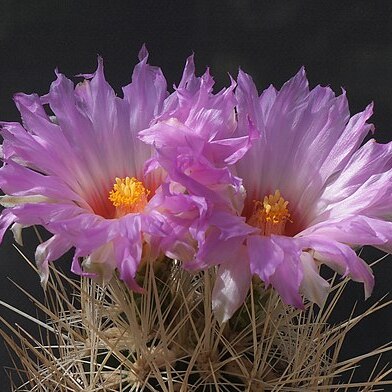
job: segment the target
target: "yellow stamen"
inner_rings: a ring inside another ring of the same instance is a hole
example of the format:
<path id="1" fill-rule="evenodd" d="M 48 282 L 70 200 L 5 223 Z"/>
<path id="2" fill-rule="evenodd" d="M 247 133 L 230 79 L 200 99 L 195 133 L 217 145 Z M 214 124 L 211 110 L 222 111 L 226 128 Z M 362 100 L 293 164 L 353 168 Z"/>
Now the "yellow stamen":
<path id="1" fill-rule="evenodd" d="M 290 214 L 287 207 L 289 202 L 284 200 L 280 193 L 281 192 L 277 189 L 274 194 L 270 194 L 269 196 L 265 196 L 263 202 L 258 200 L 254 201 L 254 208 L 248 222 L 252 226 L 260 228 L 262 232 L 262 235 L 268 236 L 272 234 L 283 234 L 285 229 L 286 222 L 288 221 L 292 222 L 290 219 Z"/>
<path id="2" fill-rule="evenodd" d="M 115 178 L 116 182 L 113 187 L 109 194 L 109 199 L 113 204 L 116 208 L 117 212 L 117 216 L 122 216 L 128 213 L 135 213 L 143 211 L 143 210 L 149 200 L 147 198 L 150 192 L 150 191 L 144 187 L 143 183 L 139 181 L 134 177 L 128 177 L 124 178 Z"/>

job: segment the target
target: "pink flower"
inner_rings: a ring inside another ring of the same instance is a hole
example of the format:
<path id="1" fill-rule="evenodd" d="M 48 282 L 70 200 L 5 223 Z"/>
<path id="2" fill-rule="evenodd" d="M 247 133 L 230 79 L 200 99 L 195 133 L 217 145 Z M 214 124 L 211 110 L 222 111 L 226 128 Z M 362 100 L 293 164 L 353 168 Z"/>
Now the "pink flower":
<path id="1" fill-rule="evenodd" d="M 320 305 L 324 302 L 330 286 L 319 274 L 320 265 L 325 264 L 339 273 L 364 284 L 366 297 L 370 296 L 374 283 L 374 278 L 368 265 L 356 255 L 354 249 L 364 245 L 372 245 L 387 251 L 391 251 L 392 237 L 392 224 L 389 220 L 392 201 L 392 144 L 382 145 L 372 140 L 360 147 L 365 137 L 374 128 L 366 122 L 372 112 L 372 107 L 350 118 L 345 94 L 336 97 L 330 88 L 319 87 L 310 91 L 304 71 L 300 70 L 298 74 L 284 85 L 280 91 L 271 86 L 260 97 L 250 77 L 240 71 L 236 92 L 238 125 L 226 120 L 227 126 L 219 131 L 225 138 L 224 144 L 232 147 L 235 140 L 247 140 L 247 144 L 237 156 L 233 150 L 229 159 L 220 160 L 221 146 L 216 146 L 214 126 L 201 121 L 202 115 L 187 130 L 188 140 L 198 136 L 203 140 L 195 147 L 196 143 L 181 142 L 176 146 L 177 158 L 183 156 L 183 146 L 188 145 L 186 155 L 208 172 L 229 167 L 233 176 L 224 180 L 215 195 L 209 196 L 214 187 L 200 188 L 206 175 L 200 176 L 188 167 L 184 171 L 181 166 L 165 167 L 171 177 L 176 172 L 176 179 L 190 192 L 215 201 L 209 217 L 207 235 L 199 242 L 193 264 L 200 269 L 219 264 L 218 274 L 213 294 L 213 307 L 219 319 L 225 322 L 242 303 L 249 288 L 252 276 L 257 275 L 268 285 L 274 286 L 285 302 L 298 307 L 303 307 L 301 294 Z M 141 133 L 144 141 L 148 133 L 150 143 L 156 142 L 159 162 L 163 162 L 169 133 L 165 124 L 159 123 L 151 129 Z M 247 193 L 243 203 L 234 202 L 233 193 L 238 197 L 242 185 Z M 238 184 L 231 195 L 227 192 L 233 184 Z M 183 125 L 177 124 L 178 133 L 182 133 Z M 226 196 L 215 197 L 222 189 Z"/>
<path id="2" fill-rule="evenodd" d="M 20 229 L 32 225 L 41 225 L 54 235 L 36 248 L 36 259 L 44 285 L 48 278 L 48 262 L 56 259 L 73 247 L 76 251 L 71 269 L 76 273 L 97 273 L 106 280 L 110 279 L 114 270 L 118 270 L 121 278 L 132 288 L 137 288 L 134 277 L 142 256 L 159 251 L 149 248 L 148 244 L 157 240 L 155 236 L 171 239 L 167 219 L 158 207 L 163 207 L 167 196 L 161 194 L 161 185 L 165 176 L 162 171 L 144 174 L 144 164 L 152 155 L 152 149 L 137 138 L 137 133 L 148 126 L 161 113 L 167 93 L 166 82 L 160 69 L 147 64 L 148 53 L 143 47 L 139 56 L 140 62 L 134 69 L 132 83 L 123 88 L 124 98 L 118 97 L 104 78 L 102 58 L 98 60 L 98 70 L 76 86 L 62 74 L 56 72 L 57 76 L 46 96 L 16 94 L 14 100 L 22 116 L 22 123 L 1 123 L 1 131 L 4 141 L 2 152 L 4 164 L 0 171 L 0 186 L 5 194 L 0 200 L 4 207 L 0 220 L 1 238 L 10 224 L 17 240 L 21 240 Z"/>
<path id="3" fill-rule="evenodd" d="M 278 91 L 271 86 L 259 98 L 251 78 L 243 72 L 239 74 L 237 91 L 239 123 L 238 132 L 245 132 L 249 117 L 260 133 L 260 138 L 245 157 L 236 163 L 235 170 L 242 179 L 247 192 L 243 214 L 249 224 L 260 230 L 246 239 L 251 274 L 256 274 L 267 284 L 272 284 L 278 291 L 286 303 L 301 307 L 302 301 L 299 293 L 321 306 L 328 293 L 329 285 L 319 274 L 319 266 L 324 263 L 341 274 L 364 283 L 366 298 L 372 293 L 374 278 L 367 264 L 357 256 L 353 249 L 365 245 L 371 245 L 389 251 L 392 243 L 392 223 L 387 220 L 392 202 L 392 144 L 382 145 L 372 140 L 360 147 L 366 135 L 374 128 L 366 122 L 372 113 L 372 104 L 365 111 L 350 118 L 345 93 L 336 97 L 331 89 L 318 86 L 310 92 L 304 70 L 302 69 Z"/>
<path id="4" fill-rule="evenodd" d="M 166 251 L 167 256 L 184 261 L 183 266 L 188 269 L 200 269 L 216 262 L 216 253 L 231 252 L 231 247 L 219 250 L 217 238 L 238 241 L 238 234 L 245 235 L 256 230 L 245 223 L 245 219 L 238 221 L 237 210 L 242 210 L 245 195 L 241 180 L 232 174 L 228 166 L 242 157 L 250 149 L 252 138 L 258 137 L 253 129 L 239 137 L 233 137 L 237 126 L 235 109 L 236 101 L 234 94 L 235 83 L 231 80 L 231 85 L 214 94 L 212 90 L 214 83 L 208 69 L 201 78 L 194 75 L 193 55 L 187 61 L 182 78 L 178 86 L 165 102 L 165 109 L 163 113 L 151 127 L 138 133 L 141 140 L 155 147 L 157 153 L 150 162 L 152 168 L 163 168 L 168 175 L 172 184 L 182 187 L 181 194 L 185 197 L 204 202 L 203 216 L 193 215 L 191 219 L 178 220 L 176 228 L 182 227 L 183 232 L 175 246 L 167 246 Z M 221 228 L 215 228 L 218 221 Z"/>

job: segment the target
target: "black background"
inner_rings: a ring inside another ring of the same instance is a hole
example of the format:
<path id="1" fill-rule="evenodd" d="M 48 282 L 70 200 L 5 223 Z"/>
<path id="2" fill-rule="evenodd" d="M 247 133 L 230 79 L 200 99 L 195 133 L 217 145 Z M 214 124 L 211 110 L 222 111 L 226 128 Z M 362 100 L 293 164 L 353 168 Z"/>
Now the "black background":
<path id="1" fill-rule="evenodd" d="M 54 76 L 53 70 L 57 67 L 68 76 L 95 71 L 97 54 L 104 56 L 106 77 L 116 91 L 129 82 L 132 69 L 137 61 L 137 54 L 142 44 L 146 43 L 150 53 L 150 63 L 162 67 L 169 86 L 179 81 L 186 57 L 194 51 L 199 74 L 209 65 L 219 88 L 229 82 L 227 72 L 235 77 L 239 66 L 252 75 L 260 90 L 272 83 L 279 87 L 304 64 L 312 87 L 319 84 L 332 86 L 337 93 L 342 86 L 347 90 L 352 114 L 360 111 L 371 101 L 375 101 L 375 113 L 372 120 L 376 127 L 375 140 L 386 142 L 392 139 L 392 3 L 388 1 L 250 1 L 246 0 L 218 1 L 90 1 L 60 1 L 45 0 L 23 1 L 0 0 L 0 120 L 19 120 L 18 113 L 12 102 L 13 93 L 20 92 L 45 94 Z M 13 285 L 8 277 L 42 298 L 38 277 L 28 268 L 12 245 L 12 237 L 8 232 L 0 249 L 0 299 L 34 315 L 34 308 Z M 365 321 L 349 335 L 342 357 L 361 354 L 392 339 L 392 308 L 384 310 Z M 376 290 L 367 305 L 389 292 L 392 273 L 392 258 L 388 258 L 374 268 L 376 279 Z M 351 284 L 352 289 L 340 303 L 335 320 L 348 314 L 354 303 L 358 301 L 358 310 L 365 308 L 360 284 Z M 24 252 L 31 258 L 36 244 L 33 232 L 26 230 Z M 369 262 L 376 260 L 382 253 L 367 249 L 364 256 Z M 1 315 L 25 325 L 24 321 L 0 307 Z M 368 373 L 372 363 L 368 363 L 358 371 L 357 378 L 363 379 Z M 0 347 L 0 365 L 9 364 L 6 351 Z M 0 390 L 9 390 L 4 371 L 1 371 Z M 382 362 L 392 361 L 392 356 L 387 354 Z M 62 261 L 62 265 L 68 267 L 68 261 Z"/>

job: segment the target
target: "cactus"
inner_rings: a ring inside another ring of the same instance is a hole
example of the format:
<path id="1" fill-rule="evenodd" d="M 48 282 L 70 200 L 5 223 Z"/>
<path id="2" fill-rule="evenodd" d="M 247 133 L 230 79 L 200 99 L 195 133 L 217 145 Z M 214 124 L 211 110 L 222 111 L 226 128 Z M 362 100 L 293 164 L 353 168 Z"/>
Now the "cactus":
<path id="1" fill-rule="evenodd" d="M 47 320 L 46 324 L 37 320 L 42 332 L 39 340 L 21 328 L 17 328 L 2 320 L 7 328 L 0 332 L 19 363 L 15 371 L 23 381 L 19 385 L 13 384 L 13 391 L 87 391 L 91 392 L 106 391 L 224 392 L 239 391 L 338 391 L 353 390 L 370 391 L 392 382 L 386 379 L 391 369 L 383 369 L 373 373 L 371 380 L 353 384 L 340 377 L 350 372 L 363 356 L 340 362 L 339 352 L 349 330 L 369 314 L 391 303 L 380 300 L 363 314 L 336 325 L 329 325 L 328 320 L 346 285 L 346 280 L 334 281 L 329 300 L 323 308 L 307 303 L 304 311 L 283 304 L 275 291 L 264 287 L 262 282 L 254 280 L 247 299 L 244 304 L 226 324 L 219 325 L 211 309 L 211 293 L 215 276 L 214 269 L 193 274 L 183 270 L 177 261 L 163 259 L 154 263 L 145 262 L 138 274 L 138 282 L 144 288 L 142 293 L 131 292 L 117 277 L 105 284 L 84 277 L 75 281 L 53 267 L 47 288 L 45 305 L 34 301 Z M 390 347 L 375 350 L 367 355 L 377 355 Z"/>

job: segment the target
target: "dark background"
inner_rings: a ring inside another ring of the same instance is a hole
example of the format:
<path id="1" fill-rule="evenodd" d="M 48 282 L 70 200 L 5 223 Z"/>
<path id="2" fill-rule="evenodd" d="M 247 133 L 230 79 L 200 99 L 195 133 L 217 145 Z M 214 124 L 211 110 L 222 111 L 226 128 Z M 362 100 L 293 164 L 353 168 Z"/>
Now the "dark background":
<path id="1" fill-rule="evenodd" d="M 380 143 L 392 140 L 392 3 L 388 1 L 250 1 L 246 0 L 177 2 L 143 1 L 60 1 L 44 0 L 24 1 L 0 0 L 0 119 L 9 121 L 20 119 L 12 101 L 13 92 L 46 93 L 54 76 L 53 70 L 57 67 L 68 76 L 95 71 L 97 54 L 104 56 L 106 77 L 116 91 L 129 82 L 132 69 L 137 61 L 137 54 L 142 44 L 146 43 L 150 53 L 150 63 L 162 67 L 169 86 L 179 81 L 185 58 L 194 51 L 199 74 L 209 65 L 219 88 L 228 83 L 228 72 L 235 77 L 239 66 L 252 75 L 261 91 L 271 83 L 279 87 L 305 64 L 311 85 L 329 85 L 339 92 L 342 86 L 347 90 L 352 114 L 360 111 L 371 101 L 375 101 L 375 114 L 372 119 L 377 129 L 375 137 Z M 0 299 L 34 315 L 34 308 L 13 285 L 8 277 L 42 298 L 38 277 L 30 270 L 12 245 L 12 236 L 7 234 L 0 249 Z M 387 308 L 362 323 L 348 338 L 342 357 L 361 354 L 390 340 L 392 336 L 392 308 Z M 392 259 L 388 258 L 374 268 L 377 281 L 375 292 L 367 305 L 389 292 L 392 273 Z M 359 284 L 353 284 L 352 289 L 341 302 L 335 320 L 347 316 L 357 300 L 359 310 L 365 308 L 362 290 Z M 32 231 L 26 231 L 24 252 L 32 258 L 36 242 Z M 0 314 L 13 321 L 28 325 L 0 306 Z M 370 362 L 357 371 L 357 379 L 364 379 L 370 371 Z M 364 256 L 369 262 L 377 259 L 382 253 L 367 249 Z M 4 371 L 0 371 L 0 391 L 9 390 Z M 0 346 L 0 366 L 9 364 L 5 350 Z M 392 356 L 387 353 L 381 363 L 392 361 Z"/>

